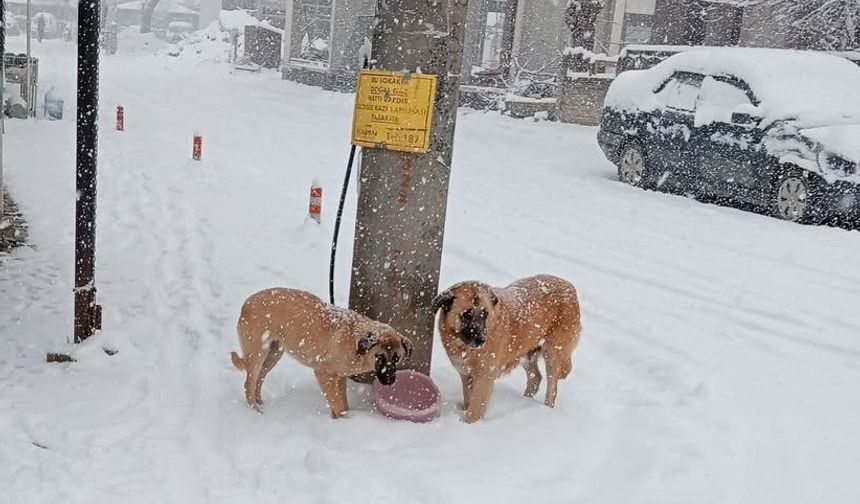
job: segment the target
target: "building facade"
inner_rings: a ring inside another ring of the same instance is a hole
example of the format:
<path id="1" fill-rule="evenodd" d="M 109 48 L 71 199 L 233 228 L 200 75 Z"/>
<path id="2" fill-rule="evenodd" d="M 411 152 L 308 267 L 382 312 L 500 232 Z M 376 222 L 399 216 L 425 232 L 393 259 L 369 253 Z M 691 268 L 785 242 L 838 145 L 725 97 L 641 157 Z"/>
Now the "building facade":
<path id="1" fill-rule="evenodd" d="M 464 44 L 463 67 L 464 83 L 499 83 L 524 72 L 552 76 L 556 74 L 563 49 L 569 45 L 571 34 L 563 19 L 568 0 L 470 0 Z M 290 53 L 284 58 L 283 71 L 284 78 L 327 87 L 338 87 L 352 80 L 361 63 L 360 53 L 362 46 L 370 41 L 377 0 L 292 0 L 289 39 L 283 48 Z M 605 0 L 595 31 L 595 52 L 616 56 L 625 44 L 648 42 L 651 38 L 656 0 Z"/>
<path id="2" fill-rule="evenodd" d="M 617 56 L 625 46 L 636 44 L 665 45 L 689 45 L 818 48 L 805 46 L 792 18 L 784 12 L 785 7 L 771 0 L 603 0 L 603 6 L 596 23 L 593 52 L 611 57 Z M 551 77 L 557 74 L 563 50 L 570 44 L 571 32 L 564 22 L 568 0 L 470 0 L 463 54 L 463 82 L 478 85 L 498 86 L 506 84 L 522 75 Z M 284 59 L 284 77 L 312 84 L 336 87 L 352 82 L 361 64 L 360 51 L 370 41 L 377 0 L 292 0 L 292 12 L 286 47 L 290 52 Z M 857 36 L 860 40 L 860 21 Z"/>
<path id="3" fill-rule="evenodd" d="M 362 65 L 359 55 L 363 47 L 372 37 L 372 26 L 376 9 L 376 0 L 293 0 L 287 9 L 287 25 L 283 55 L 282 72 L 284 78 L 327 88 L 347 88 L 353 84 L 355 75 Z"/>

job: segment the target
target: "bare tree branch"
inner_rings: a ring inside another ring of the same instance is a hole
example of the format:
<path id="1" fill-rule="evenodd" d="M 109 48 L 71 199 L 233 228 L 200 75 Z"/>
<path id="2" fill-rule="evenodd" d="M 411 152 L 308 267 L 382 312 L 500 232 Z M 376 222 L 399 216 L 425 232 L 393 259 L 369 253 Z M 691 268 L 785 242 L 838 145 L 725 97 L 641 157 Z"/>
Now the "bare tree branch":
<path id="1" fill-rule="evenodd" d="M 860 49 L 860 0 L 740 0 L 736 2 L 727 1 L 721 3 L 732 3 L 741 7 L 764 6 L 771 7 L 774 16 L 782 23 L 789 27 L 793 33 L 793 45 L 804 49 L 837 50 L 842 51 Z"/>

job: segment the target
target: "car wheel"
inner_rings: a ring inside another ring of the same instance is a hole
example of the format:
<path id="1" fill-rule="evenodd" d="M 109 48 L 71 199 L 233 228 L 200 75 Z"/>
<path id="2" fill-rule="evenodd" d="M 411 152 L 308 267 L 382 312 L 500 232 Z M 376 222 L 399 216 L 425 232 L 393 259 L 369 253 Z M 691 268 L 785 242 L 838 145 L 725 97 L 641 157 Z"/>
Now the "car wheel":
<path id="1" fill-rule="evenodd" d="M 644 149 L 637 141 L 632 141 L 625 144 L 618 165 L 618 179 L 627 184 L 638 187 L 645 187 L 649 176 L 646 155 Z"/>
<path id="2" fill-rule="evenodd" d="M 821 209 L 817 207 L 816 188 L 806 173 L 796 169 L 789 169 L 782 172 L 775 184 L 771 201 L 772 212 L 774 216 L 783 220 L 801 223 L 814 223 L 818 221 Z"/>

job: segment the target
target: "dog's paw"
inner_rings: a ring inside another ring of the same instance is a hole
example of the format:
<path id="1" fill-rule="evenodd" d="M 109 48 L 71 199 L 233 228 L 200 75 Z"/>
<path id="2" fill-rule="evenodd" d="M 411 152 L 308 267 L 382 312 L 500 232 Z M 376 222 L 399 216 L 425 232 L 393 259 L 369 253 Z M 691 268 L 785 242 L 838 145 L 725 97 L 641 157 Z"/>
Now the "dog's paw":
<path id="1" fill-rule="evenodd" d="M 482 419 L 480 417 L 468 414 L 464 415 L 463 420 L 466 424 L 472 424 L 477 422 Z"/>

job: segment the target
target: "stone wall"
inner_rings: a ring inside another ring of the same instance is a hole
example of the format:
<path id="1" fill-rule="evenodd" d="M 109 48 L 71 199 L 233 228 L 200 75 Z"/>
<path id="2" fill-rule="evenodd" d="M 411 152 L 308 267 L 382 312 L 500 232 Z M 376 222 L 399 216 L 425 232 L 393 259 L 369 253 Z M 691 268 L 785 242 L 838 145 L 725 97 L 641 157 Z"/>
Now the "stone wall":
<path id="1" fill-rule="evenodd" d="M 267 68 L 278 68 L 281 60 L 282 35 L 278 32 L 262 26 L 246 26 L 244 30 L 244 42 L 245 54 L 252 62 Z"/>
<path id="2" fill-rule="evenodd" d="M 605 97 L 613 78 L 602 76 L 591 76 L 587 77 L 567 78 L 561 87 L 560 94 L 558 98 L 556 117 L 561 122 L 595 126 L 600 123 Z"/>

